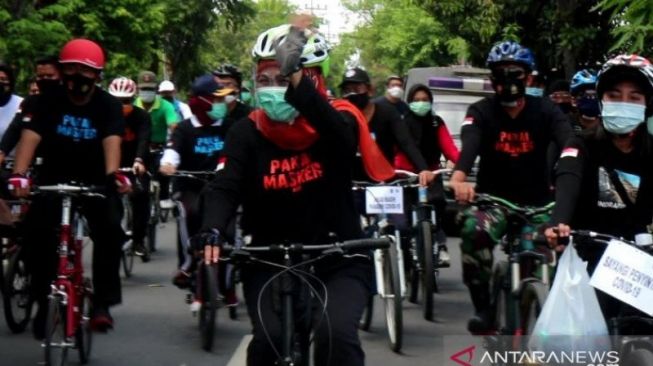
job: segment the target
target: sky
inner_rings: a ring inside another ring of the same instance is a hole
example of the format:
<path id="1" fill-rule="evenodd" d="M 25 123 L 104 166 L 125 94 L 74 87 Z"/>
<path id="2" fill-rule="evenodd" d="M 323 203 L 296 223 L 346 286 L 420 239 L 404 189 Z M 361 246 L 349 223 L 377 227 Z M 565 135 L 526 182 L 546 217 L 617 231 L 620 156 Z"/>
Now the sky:
<path id="1" fill-rule="evenodd" d="M 312 10 L 316 15 L 324 20 L 324 24 L 320 27 L 320 31 L 324 34 L 331 43 L 338 43 L 340 34 L 353 31 L 358 21 L 358 17 L 353 13 L 344 8 L 339 0 L 289 0 L 289 3 L 295 5 L 301 10 Z"/>

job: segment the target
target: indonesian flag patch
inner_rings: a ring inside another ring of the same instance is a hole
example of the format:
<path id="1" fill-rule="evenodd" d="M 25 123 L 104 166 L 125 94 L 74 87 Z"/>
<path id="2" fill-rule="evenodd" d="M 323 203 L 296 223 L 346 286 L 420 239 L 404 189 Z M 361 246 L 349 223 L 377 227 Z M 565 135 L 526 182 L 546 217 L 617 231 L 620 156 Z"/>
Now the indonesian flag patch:
<path id="1" fill-rule="evenodd" d="M 220 157 L 218 161 L 218 164 L 215 170 L 216 172 L 219 171 L 223 170 L 225 166 L 227 159 L 226 157 Z"/>
<path id="2" fill-rule="evenodd" d="M 564 148 L 561 153 L 560 158 L 571 157 L 576 158 L 578 155 L 579 150 L 577 148 L 573 148 L 569 147 L 568 148 Z"/>
<path id="3" fill-rule="evenodd" d="M 468 125 L 470 125 L 474 123 L 474 118 L 471 116 L 466 116 L 461 125 L 461 127 Z"/>

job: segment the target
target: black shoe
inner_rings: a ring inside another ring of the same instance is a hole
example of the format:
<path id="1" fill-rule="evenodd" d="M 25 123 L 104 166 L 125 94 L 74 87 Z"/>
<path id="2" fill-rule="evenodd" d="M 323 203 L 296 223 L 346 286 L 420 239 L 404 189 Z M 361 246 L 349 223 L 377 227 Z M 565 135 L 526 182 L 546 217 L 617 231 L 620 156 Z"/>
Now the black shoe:
<path id="1" fill-rule="evenodd" d="M 48 308 L 47 302 L 40 302 L 35 316 L 32 321 L 32 329 L 33 335 L 36 340 L 43 340 L 45 337 L 45 328 L 47 316 L 47 312 Z"/>
<path id="2" fill-rule="evenodd" d="M 493 323 L 489 314 L 489 311 L 483 311 L 475 314 L 468 322 L 467 328 L 469 332 L 475 335 L 489 335 L 496 334 L 496 329 L 494 329 Z"/>
<path id="3" fill-rule="evenodd" d="M 106 333 L 109 329 L 113 329 L 114 323 L 113 319 L 110 314 L 108 308 L 104 307 L 96 307 L 93 312 L 90 322 L 91 329 L 96 332 Z"/>
<path id="4" fill-rule="evenodd" d="M 150 256 L 149 252 L 147 248 L 144 244 L 139 242 L 134 244 L 134 253 L 135 255 L 140 257 L 142 261 L 142 262 L 146 263 L 150 261 Z"/>

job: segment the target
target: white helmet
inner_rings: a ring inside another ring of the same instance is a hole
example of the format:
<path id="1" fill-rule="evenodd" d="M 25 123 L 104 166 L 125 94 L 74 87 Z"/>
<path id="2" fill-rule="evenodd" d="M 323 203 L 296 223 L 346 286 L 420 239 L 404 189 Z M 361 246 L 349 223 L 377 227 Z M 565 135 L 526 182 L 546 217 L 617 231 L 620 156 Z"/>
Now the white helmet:
<path id="1" fill-rule="evenodd" d="M 328 73 L 328 63 L 330 46 L 326 40 L 321 34 L 308 31 L 304 31 L 309 39 L 304 47 L 301 57 L 302 64 L 306 67 L 311 67 L 318 66 L 322 68 L 322 74 L 326 77 Z M 274 44 L 277 39 L 282 43 L 289 32 L 291 24 L 285 24 L 280 26 L 269 29 L 260 34 L 252 50 L 252 56 L 256 59 L 269 59 L 274 58 L 276 54 Z"/>
<path id="2" fill-rule="evenodd" d="M 158 92 L 171 92 L 175 91 L 175 87 L 174 83 L 168 80 L 165 80 L 160 83 L 158 88 Z"/>
<path id="3" fill-rule="evenodd" d="M 136 83 L 132 80 L 128 78 L 124 77 L 120 77 L 113 80 L 109 86 L 109 93 L 113 96 L 119 98 L 129 98 L 134 96 L 136 92 L 137 86 L 136 88 Z"/>

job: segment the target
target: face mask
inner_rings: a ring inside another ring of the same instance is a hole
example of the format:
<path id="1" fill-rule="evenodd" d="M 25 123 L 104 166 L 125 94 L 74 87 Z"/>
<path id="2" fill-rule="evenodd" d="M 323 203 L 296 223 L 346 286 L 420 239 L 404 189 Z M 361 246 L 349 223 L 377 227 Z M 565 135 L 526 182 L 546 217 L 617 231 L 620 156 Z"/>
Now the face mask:
<path id="1" fill-rule="evenodd" d="M 123 104 L 122 108 L 123 114 L 124 118 L 125 117 L 131 114 L 133 110 L 133 105 L 129 104 Z"/>
<path id="2" fill-rule="evenodd" d="M 361 110 L 363 110 L 369 103 L 369 95 L 366 93 L 361 93 L 357 94 L 349 94 L 343 97 L 346 99 L 357 107 Z"/>
<path id="3" fill-rule="evenodd" d="M 599 104 L 597 98 L 590 98 L 582 97 L 577 100 L 577 107 L 581 115 L 588 117 L 592 117 L 593 118 L 599 116 L 600 112 Z"/>
<path id="4" fill-rule="evenodd" d="M 243 103 L 249 103 L 251 99 L 251 93 L 249 92 L 242 92 L 241 95 L 241 99 Z"/>
<path id="5" fill-rule="evenodd" d="M 495 77 L 494 84 L 495 88 L 500 85 L 502 87 L 500 93 L 498 93 L 498 97 L 500 101 L 503 106 L 516 106 L 516 101 L 521 98 L 525 95 L 525 86 L 524 79 L 513 76 L 509 75 L 499 75 L 499 77 Z"/>
<path id="6" fill-rule="evenodd" d="M 387 89 L 387 92 L 391 97 L 396 98 L 398 99 L 402 97 L 404 93 L 404 90 L 400 87 L 397 86 Z"/>
<path id="7" fill-rule="evenodd" d="M 620 102 L 604 102 L 602 108 L 601 115 L 604 127 L 609 132 L 615 134 L 624 134 L 632 132 L 638 125 L 644 122 L 646 106 L 637 104 Z"/>
<path id="8" fill-rule="evenodd" d="M 285 87 L 261 87 L 256 89 L 256 95 L 257 105 L 261 107 L 269 118 L 277 122 L 292 122 L 300 113 L 291 105 L 285 101 L 285 95 L 287 88 Z"/>
<path id="9" fill-rule="evenodd" d="M 235 95 L 229 95 L 225 96 L 224 100 L 226 104 L 230 104 L 234 102 L 237 99 Z"/>
<path id="10" fill-rule="evenodd" d="M 542 88 L 532 87 L 527 87 L 525 90 L 525 94 L 528 95 L 536 97 L 542 97 L 544 93 L 544 91 Z"/>
<path id="11" fill-rule="evenodd" d="M 207 116 L 213 120 L 216 121 L 224 118 L 227 114 L 227 104 L 225 103 L 212 103 L 212 107 L 211 110 L 206 112 Z"/>
<path id="12" fill-rule="evenodd" d="M 432 105 L 430 102 L 424 101 L 415 101 L 410 103 L 409 102 L 409 107 L 412 112 L 419 116 L 424 116 L 428 114 L 431 110 Z"/>
<path id="13" fill-rule="evenodd" d="M 647 124 L 647 129 L 649 134 L 653 136 L 653 117 L 649 117 L 646 122 Z"/>
<path id="14" fill-rule="evenodd" d="M 36 81 L 40 93 L 45 94 L 51 93 L 56 90 L 60 86 L 60 82 L 59 80 L 51 79 L 42 79 Z"/>
<path id="15" fill-rule="evenodd" d="M 85 97 L 93 91 L 95 83 L 95 78 L 90 78 L 77 73 L 70 75 L 63 74 L 63 81 L 67 91 L 71 95 L 77 97 Z"/>
<path id="16" fill-rule="evenodd" d="M 155 100 L 156 96 L 156 94 L 154 91 L 144 90 L 143 91 L 139 91 L 139 96 L 143 102 L 147 103 L 151 103 Z"/>

